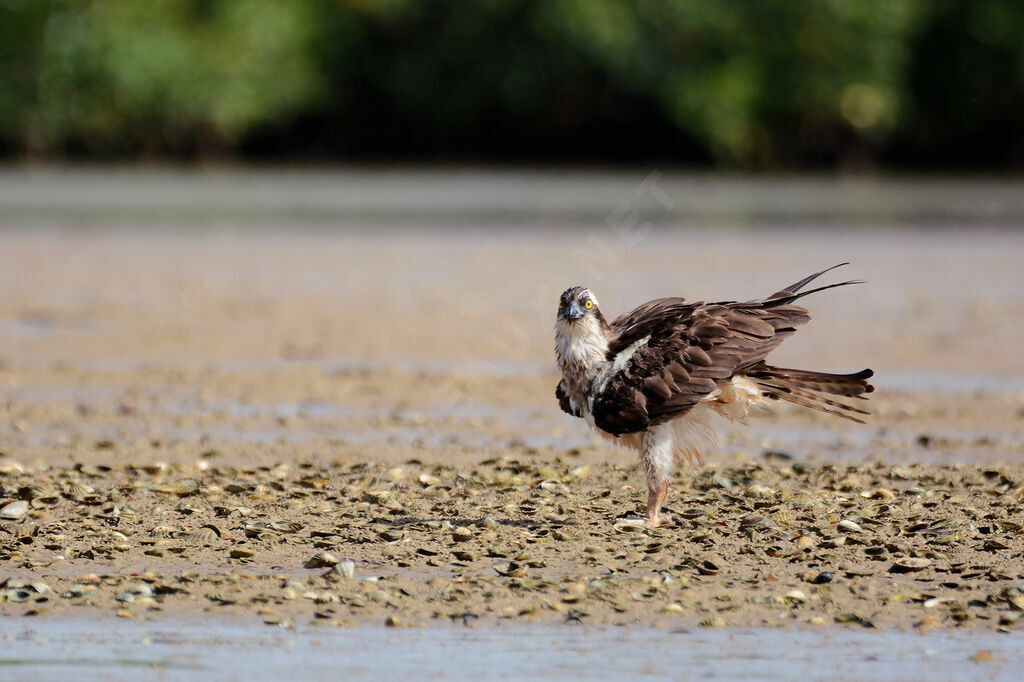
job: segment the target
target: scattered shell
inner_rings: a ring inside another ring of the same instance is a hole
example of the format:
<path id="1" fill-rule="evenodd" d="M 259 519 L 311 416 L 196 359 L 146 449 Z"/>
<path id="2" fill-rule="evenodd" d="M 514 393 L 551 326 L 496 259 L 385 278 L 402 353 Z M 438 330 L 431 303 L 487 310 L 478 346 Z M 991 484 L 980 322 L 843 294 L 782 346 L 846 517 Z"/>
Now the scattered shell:
<path id="1" fill-rule="evenodd" d="M 632 517 L 622 517 L 624 518 L 617 519 L 613 525 L 613 528 L 617 531 L 623 533 L 639 533 L 645 528 L 638 523 L 636 519 Z"/>
<path id="2" fill-rule="evenodd" d="M 302 524 L 293 521 L 283 520 L 276 520 L 268 523 L 267 526 L 272 530 L 283 533 L 295 533 L 302 529 Z"/>
<path id="3" fill-rule="evenodd" d="M 20 519 L 28 512 L 29 506 L 28 501 L 22 500 L 9 503 L 0 510 L 0 518 L 5 519 Z"/>
<path id="4" fill-rule="evenodd" d="M 716 563 L 708 559 L 705 559 L 698 564 L 697 569 L 700 574 L 705 575 L 715 575 L 719 573 L 721 569 Z"/>
<path id="5" fill-rule="evenodd" d="M 923 604 L 924 608 L 934 608 L 942 604 L 956 602 L 956 597 L 935 597 L 925 600 Z"/>
<path id="6" fill-rule="evenodd" d="M 321 551 L 312 556 L 304 565 L 305 568 L 323 568 L 335 566 L 339 563 L 339 559 L 329 552 Z"/>
<path id="7" fill-rule="evenodd" d="M 116 599 L 121 602 L 130 603 L 141 599 L 150 598 L 154 595 L 151 587 L 144 583 L 140 583 L 129 588 L 118 595 Z"/>
<path id="8" fill-rule="evenodd" d="M 78 498 L 94 494 L 95 492 L 93 487 L 78 481 L 70 481 L 66 487 L 66 492 L 73 497 Z"/>
<path id="9" fill-rule="evenodd" d="M 34 596 L 33 591 L 22 588 L 10 589 L 4 593 L 7 601 L 18 603 L 26 601 Z"/>
<path id="10" fill-rule="evenodd" d="M 799 590 L 792 590 L 785 595 L 785 599 L 786 599 L 794 603 L 803 603 L 807 601 L 807 597 L 805 593 Z"/>
<path id="11" fill-rule="evenodd" d="M 177 495 L 183 497 L 195 494 L 199 492 L 201 488 L 199 482 L 194 479 L 185 479 L 171 484 L 155 486 L 152 489 L 157 492 Z"/>
<path id="12" fill-rule="evenodd" d="M 24 472 L 24 467 L 18 462 L 11 460 L 0 462 L 0 475 L 6 476 L 17 475 Z"/>
<path id="13" fill-rule="evenodd" d="M 930 559 L 919 557 L 908 557 L 895 560 L 894 564 L 890 569 L 890 573 L 904 573 L 920 571 L 930 566 L 932 563 Z"/>
<path id="14" fill-rule="evenodd" d="M 765 531 L 776 527 L 777 523 L 773 519 L 763 516 L 751 514 L 740 519 L 740 529 L 750 531 Z"/>
<path id="15" fill-rule="evenodd" d="M 863 532 L 863 528 L 858 524 L 847 519 L 842 519 L 837 525 L 838 531 L 849 533 Z"/>
<path id="16" fill-rule="evenodd" d="M 818 585 L 831 583 L 834 579 L 835 575 L 832 571 L 823 571 L 818 573 L 818 574 L 811 578 L 810 583 Z"/>
<path id="17" fill-rule="evenodd" d="M 72 598 L 91 597 L 99 594 L 99 589 L 92 585 L 75 584 L 70 587 L 67 592 L 63 593 L 61 597 L 68 598 Z"/>
<path id="18" fill-rule="evenodd" d="M 521 577 L 526 575 L 526 567 L 515 561 L 509 561 L 505 562 L 500 562 L 493 565 L 494 569 L 499 575 L 513 577 Z"/>
<path id="19" fill-rule="evenodd" d="M 378 589 L 376 590 L 371 590 L 367 592 L 367 597 L 375 602 L 385 604 L 391 602 L 391 595 L 384 591 Z"/>
<path id="20" fill-rule="evenodd" d="M 745 492 L 746 497 L 758 499 L 771 499 L 775 497 L 776 491 L 764 485 L 755 484 L 748 487 Z"/>
<path id="21" fill-rule="evenodd" d="M 849 612 L 836 616 L 835 621 L 839 623 L 853 623 L 858 624 L 866 628 L 874 629 L 875 627 L 874 623 L 869 619 L 854 612 Z"/>
<path id="22" fill-rule="evenodd" d="M 472 530 L 466 527 L 457 527 L 452 533 L 452 537 L 455 542 L 464 542 L 470 540 L 474 537 Z"/>
<path id="23" fill-rule="evenodd" d="M 220 533 L 219 529 L 211 525 L 204 525 L 187 535 L 186 540 L 191 543 L 202 545 L 209 545 L 215 543 L 220 537 Z"/>
<path id="24" fill-rule="evenodd" d="M 354 578 L 355 572 L 355 565 L 353 561 L 342 561 L 335 565 L 323 575 L 333 577 L 340 577 L 350 580 Z"/>
<path id="25" fill-rule="evenodd" d="M 801 550 L 805 550 L 813 548 L 815 545 L 814 539 L 809 536 L 804 535 L 797 538 L 795 542 L 796 547 Z"/>

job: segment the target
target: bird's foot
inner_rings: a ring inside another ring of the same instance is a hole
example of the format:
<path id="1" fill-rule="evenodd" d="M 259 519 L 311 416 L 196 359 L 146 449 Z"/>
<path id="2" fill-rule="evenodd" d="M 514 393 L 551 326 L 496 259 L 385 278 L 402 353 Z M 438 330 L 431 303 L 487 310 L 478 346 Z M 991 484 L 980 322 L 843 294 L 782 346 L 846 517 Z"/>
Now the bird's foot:
<path id="1" fill-rule="evenodd" d="M 627 514 L 616 518 L 613 522 L 614 529 L 620 531 L 626 531 L 636 529 L 653 529 L 661 526 L 666 520 L 663 515 L 651 516 L 639 516 L 632 514 Z"/>

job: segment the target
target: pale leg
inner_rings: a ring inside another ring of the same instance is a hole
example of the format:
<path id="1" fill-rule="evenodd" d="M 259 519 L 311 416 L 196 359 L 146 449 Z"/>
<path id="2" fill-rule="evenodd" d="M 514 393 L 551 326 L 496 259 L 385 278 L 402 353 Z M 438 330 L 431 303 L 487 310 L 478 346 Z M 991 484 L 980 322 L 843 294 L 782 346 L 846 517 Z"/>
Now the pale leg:
<path id="1" fill-rule="evenodd" d="M 661 523 L 660 511 L 666 497 L 669 486 L 668 480 L 660 483 L 655 487 L 649 483 L 649 491 L 645 521 L 646 526 L 652 528 L 658 527 Z"/>
<path id="2" fill-rule="evenodd" d="M 645 518 L 639 519 L 618 519 L 615 525 L 628 526 L 640 526 L 650 528 L 658 527 L 662 521 L 660 511 L 666 497 L 672 472 L 675 463 L 672 429 L 665 425 L 654 429 L 645 434 L 641 445 L 640 458 L 645 469 L 649 493 Z"/>

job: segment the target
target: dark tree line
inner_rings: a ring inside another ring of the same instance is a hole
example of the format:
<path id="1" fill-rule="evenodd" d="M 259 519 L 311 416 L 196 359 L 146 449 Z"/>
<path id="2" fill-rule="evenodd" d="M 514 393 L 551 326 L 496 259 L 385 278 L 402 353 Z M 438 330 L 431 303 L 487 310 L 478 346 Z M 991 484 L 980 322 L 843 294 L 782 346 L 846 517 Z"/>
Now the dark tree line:
<path id="1" fill-rule="evenodd" d="M 943 167 L 1003 167 L 1024 165 L 1024 4 L 1016 0 L 765 0 L 757 2 L 674 0 L 223 0 L 0 0 L 0 153 L 12 158 L 25 155 L 100 158 L 234 154 L 247 158 L 361 160 L 659 161 L 758 168 L 832 165 L 852 161 Z"/>

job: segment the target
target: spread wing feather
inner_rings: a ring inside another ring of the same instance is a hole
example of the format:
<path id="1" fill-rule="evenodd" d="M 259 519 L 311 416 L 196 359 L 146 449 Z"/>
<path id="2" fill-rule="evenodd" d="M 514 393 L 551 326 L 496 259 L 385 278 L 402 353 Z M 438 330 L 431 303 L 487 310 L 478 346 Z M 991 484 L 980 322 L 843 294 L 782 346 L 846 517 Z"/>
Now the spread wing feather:
<path id="1" fill-rule="evenodd" d="M 797 293 L 825 270 L 793 284 L 765 299 L 747 302 L 687 303 L 682 298 L 666 298 L 653 300 L 615 319 L 610 325 L 616 336 L 609 345 L 608 360 L 612 360 L 641 340 L 648 338 L 603 384 L 603 389 L 594 397 L 592 412 L 597 427 L 614 434 L 637 432 L 680 416 L 717 388 L 717 383 L 762 363 L 766 356 L 810 318 L 807 310 L 792 303 L 799 298 L 824 289 L 855 283 L 844 282 Z M 794 391 L 803 388 L 793 384 Z"/>
<path id="2" fill-rule="evenodd" d="M 647 343 L 636 350 L 620 371 L 609 378 L 602 391 L 594 398 L 593 415 L 598 427 L 615 434 L 635 432 L 680 416 L 717 388 L 717 382 L 761 361 L 801 324 L 810 319 L 805 309 L 790 305 L 768 305 L 745 303 L 683 304 L 680 299 L 661 299 L 616 320 L 611 325 L 621 336 L 610 347 L 609 360 L 636 341 L 649 335 Z"/>
<path id="3" fill-rule="evenodd" d="M 686 315 L 695 306 L 686 304 L 684 299 L 680 297 L 671 297 L 651 300 L 620 316 L 610 323 L 610 327 L 616 332 L 617 336 L 610 343 L 608 357 L 613 357 L 632 344 L 648 335 L 654 330 L 672 320 Z"/>

